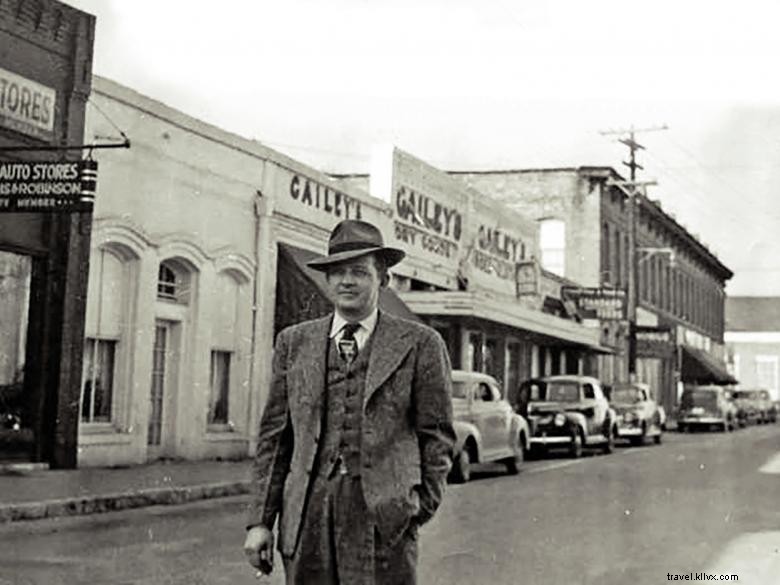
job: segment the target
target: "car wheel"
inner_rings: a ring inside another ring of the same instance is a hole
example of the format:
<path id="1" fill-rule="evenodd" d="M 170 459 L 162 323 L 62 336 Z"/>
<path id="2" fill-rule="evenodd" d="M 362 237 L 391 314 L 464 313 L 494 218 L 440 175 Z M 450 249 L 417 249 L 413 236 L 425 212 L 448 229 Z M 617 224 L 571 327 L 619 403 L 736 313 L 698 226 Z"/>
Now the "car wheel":
<path id="1" fill-rule="evenodd" d="M 719 425 L 719 431 L 724 433 L 727 432 L 727 431 L 729 427 L 728 422 L 724 422 Z"/>
<path id="2" fill-rule="evenodd" d="M 678 432 L 683 433 L 685 433 L 688 429 L 685 424 L 680 423 L 680 424 L 677 425 L 677 428 Z"/>
<path id="3" fill-rule="evenodd" d="M 471 459 L 467 447 L 464 447 L 458 454 L 453 463 L 453 467 L 451 477 L 453 483 L 467 483 L 470 479 L 470 475 Z"/>
<path id="4" fill-rule="evenodd" d="M 571 439 L 571 444 L 569 449 L 569 453 L 570 457 L 575 458 L 579 458 L 582 456 L 584 439 L 583 439 L 582 432 L 578 429 L 574 429 Z"/>
<path id="5" fill-rule="evenodd" d="M 524 461 L 524 451 L 522 439 L 519 439 L 514 449 L 515 455 L 507 459 L 505 463 L 507 470 L 510 475 L 515 475 L 519 473 Z"/>
<path id="6" fill-rule="evenodd" d="M 602 449 L 604 454 L 610 454 L 614 451 L 615 441 L 615 434 L 613 426 L 609 426 L 607 432 L 607 440 Z"/>
<path id="7" fill-rule="evenodd" d="M 643 446 L 647 445 L 648 439 L 648 434 L 647 436 L 648 430 L 647 423 L 645 420 L 642 424 L 642 433 L 638 440 L 638 443 Z"/>
<path id="8" fill-rule="evenodd" d="M 660 445 L 662 442 L 662 431 L 659 430 L 658 434 L 654 436 L 654 442 L 656 445 Z"/>

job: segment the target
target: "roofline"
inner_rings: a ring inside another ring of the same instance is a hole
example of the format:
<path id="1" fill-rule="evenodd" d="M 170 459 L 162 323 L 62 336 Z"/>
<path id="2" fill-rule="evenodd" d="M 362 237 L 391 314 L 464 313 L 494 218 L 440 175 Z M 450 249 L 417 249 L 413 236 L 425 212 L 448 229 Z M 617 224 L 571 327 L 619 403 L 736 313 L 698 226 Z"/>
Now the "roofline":
<path id="1" fill-rule="evenodd" d="M 690 233 L 672 217 L 661 208 L 660 204 L 640 194 L 638 198 L 641 207 L 645 207 L 667 224 L 675 231 L 705 259 L 717 271 L 724 281 L 732 278 L 735 274 L 729 268 L 725 266 L 709 248 Z"/>

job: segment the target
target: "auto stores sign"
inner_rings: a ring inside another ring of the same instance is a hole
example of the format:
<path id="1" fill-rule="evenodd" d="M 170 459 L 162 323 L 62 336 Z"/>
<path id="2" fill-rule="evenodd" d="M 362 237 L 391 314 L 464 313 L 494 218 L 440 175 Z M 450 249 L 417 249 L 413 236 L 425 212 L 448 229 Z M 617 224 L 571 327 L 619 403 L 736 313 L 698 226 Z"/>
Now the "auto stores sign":
<path id="1" fill-rule="evenodd" d="M 81 211 L 91 211 L 94 203 L 97 175 L 97 162 L 92 160 L 81 160 L 68 162 L 0 162 L 0 212 Z"/>

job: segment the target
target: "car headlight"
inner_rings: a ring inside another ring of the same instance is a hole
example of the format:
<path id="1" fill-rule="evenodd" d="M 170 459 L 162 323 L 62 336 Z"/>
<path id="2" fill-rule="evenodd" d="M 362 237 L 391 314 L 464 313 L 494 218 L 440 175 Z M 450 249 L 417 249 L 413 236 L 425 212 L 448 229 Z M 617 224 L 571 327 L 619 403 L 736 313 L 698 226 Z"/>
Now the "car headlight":
<path id="1" fill-rule="evenodd" d="M 559 427 L 564 425 L 566 421 L 566 419 L 565 415 L 561 413 L 557 413 L 554 418 L 553 421 L 554 425 Z"/>

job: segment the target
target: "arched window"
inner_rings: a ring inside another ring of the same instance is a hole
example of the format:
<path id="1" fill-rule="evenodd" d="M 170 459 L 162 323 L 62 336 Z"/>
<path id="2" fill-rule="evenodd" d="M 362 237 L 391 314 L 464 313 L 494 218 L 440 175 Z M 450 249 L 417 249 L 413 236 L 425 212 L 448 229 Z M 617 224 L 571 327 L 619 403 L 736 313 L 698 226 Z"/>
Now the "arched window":
<path id="1" fill-rule="evenodd" d="M 117 409 L 124 397 L 118 399 L 118 393 L 124 392 L 122 372 L 125 367 L 128 340 L 127 331 L 132 327 L 130 323 L 135 269 L 135 258 L 131 252 L 120 246 L 101 247 L 92 257 L 90 264 L 86 317 L 86 335 L 83 358 L 81 397 L 81 420 L 85 423 L 117 423 Z"/>
<path id="2" fill-rule="evenodd" d="M 183 304 L 188 304 L 189 300 L 190 284 L 190 272 L 184 264 L 175 260 L 171 259 L 160 263 L 158 273 L 157 298 L 161 300 L 165 300 Z"/>

